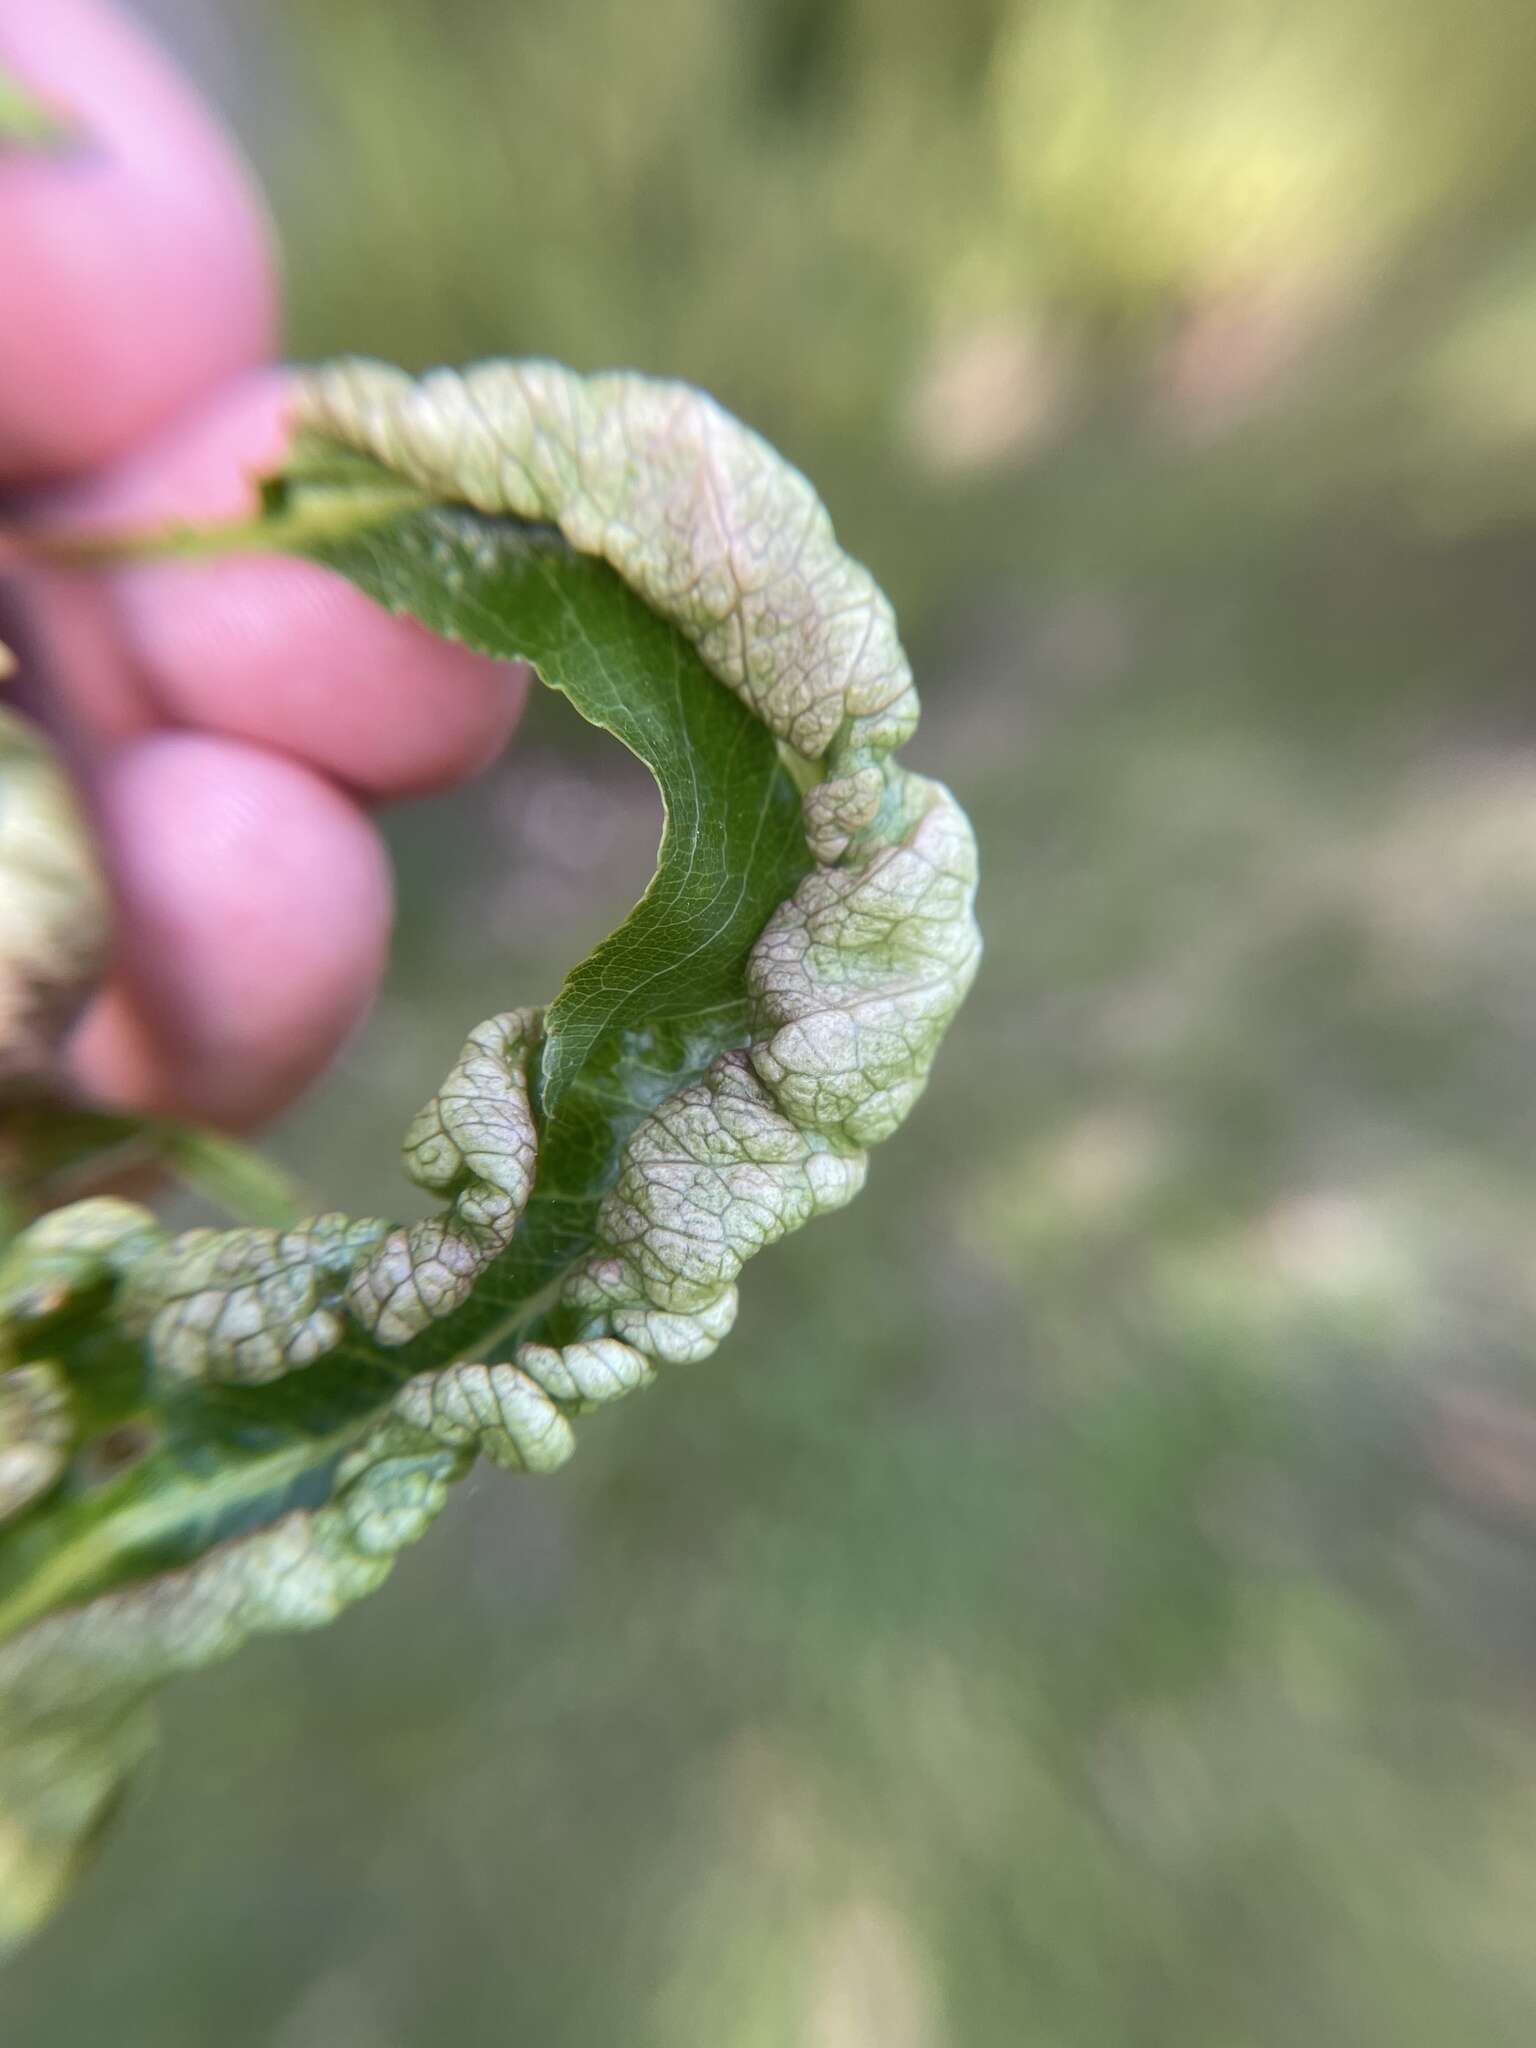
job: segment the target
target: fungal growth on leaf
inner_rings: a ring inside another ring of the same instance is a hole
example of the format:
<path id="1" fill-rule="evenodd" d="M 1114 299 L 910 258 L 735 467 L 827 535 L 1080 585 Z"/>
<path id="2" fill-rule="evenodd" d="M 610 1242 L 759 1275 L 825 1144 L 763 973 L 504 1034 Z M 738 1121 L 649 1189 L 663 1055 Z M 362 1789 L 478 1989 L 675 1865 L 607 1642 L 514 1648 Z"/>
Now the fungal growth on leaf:
<path id="1" fill-rule="evenodd" d="M 627 374 L 581 377 L 550 363 L 492 363 L 423 378 L 351 361 L 310 375 L 295 404 L 292 447 L 254 540 L 332 565 L 385 604 L 492 655 L 521 658 L 652 769 L 665 803 L 657 872 L 637 907 L 541 1010 L 510 1010 L 479 1026 L 405 1136 L 406 1171 L 445 1206 L 409 1226 L 336 1215 L 167 1236 L 147 1212 L 107 1197 L 53 1211 L 15 1236 L 0 1266 L 0 1931 L 22 1932 L 57 1896 L 143 1739 L 144 1698 L 165 1676 L 224 1656 L 252 1633 L 317 1625 L 377 1584 L 475 1457 L 537 1473 L 572 1454 L 574 1418 L 708 1356 L 732 1328 L 740 1271 L 757 1250 L 858 1193 L 871 1146 L 906 1118 L 978 963 L 975 842 L 952 794 L 894 759 L 917 723 L 917 699 L 888 604 L 865 570 L 842 553 L 812 487 L 757 437 L 692 388 Z"/>

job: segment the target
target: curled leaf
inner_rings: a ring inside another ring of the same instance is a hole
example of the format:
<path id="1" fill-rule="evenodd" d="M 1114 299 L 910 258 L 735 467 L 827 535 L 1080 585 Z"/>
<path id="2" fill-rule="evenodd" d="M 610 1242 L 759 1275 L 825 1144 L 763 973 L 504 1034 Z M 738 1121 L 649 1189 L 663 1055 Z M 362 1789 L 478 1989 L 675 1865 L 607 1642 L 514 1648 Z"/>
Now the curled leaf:
<path id="1" fill-rule="evenodd" d="M 57 1041 L 103 970 L 109 942 L 110 927 L 107 894 L 71 789 L 50 747 L 28 720 L 0 706 L 0 1103 L 50 1079 Z"/>
<path id="2" fill-rule="evenodd" d="M 478 1027 L 406 1137 L 406 1170 L 447 1205 L 411 1226 L 326 1215 L 285 1227 L 160 1236 L 142 1214 L 103 1248 L 100 1209 L 64 1209 L 15 1247 L 21 1280 L 78 1235 L 72 1281 L 41 1319 L 11 1318 L 14 1364 L 45 1358 L 77 1410 L 67 1453 L 0 1543 L 0 1804 L 19 1840 L 63 1839 L 34 1767 L 40 1742 L 95 1756 L 131 1726 L 152 1686 L 265 1630 L 315 1625 L 379 1582 L 395 1552 L 421 1534 L 473 1457 L 543 1473 L 571 1455 L 574 1419 L 708 1355 L 732 1327 L 740 1271 L 753 1254 L 859 1191 L 871 1146 L 908 1114 L 977 965 L 975 842 L 954 797 L 894 759 L 916 724 L 917 700 L 888 605 L 867 572 L 844 555 L 808 482 L 698 391 L 630 375 L 583 378 L 553 365 L 496 363 L 413 381 L 380 365 L 349 363 L 313 375 L 300 390 L 290 462 L 267 489 L 267 540 L 338 568 L 379 601 L 488 654 L 522 659 L 648 765 L 666 816 L 655 878 L 625 922 L 571 973 L 546 1009 L 507 1011 Z"/>

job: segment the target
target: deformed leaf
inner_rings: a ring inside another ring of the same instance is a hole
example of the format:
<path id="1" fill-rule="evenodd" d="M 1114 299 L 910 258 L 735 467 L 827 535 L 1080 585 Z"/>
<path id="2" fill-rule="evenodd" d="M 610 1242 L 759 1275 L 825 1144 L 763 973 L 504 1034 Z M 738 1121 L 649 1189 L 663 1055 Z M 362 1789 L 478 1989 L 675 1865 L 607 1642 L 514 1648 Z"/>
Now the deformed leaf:
<path id="1" fill-rule="evenodd" d="M 918 708 L 888 605 L 866 572 L 844 555 L 809 484 L 698 391 L 632 375 L 581 378 L 554 365 L 498 363 L 422 379 L 355 362 L 307 378 L 295 409 L 293 446 L 255 538 L 327 562 L 384 604 L 493 656 L 518 657 L 649 766 L 665 804 L 656 875 L 634 910 L 540 1009 L 510 1010 L 478 1026 L 406 1136 L 406 1170 L 446 1206 L 415 1225 L 335 1216 L 169 1236 L 129 1204 L 95 1201 L 56 1211 L 15 1241 L 0 1272 L 0 1307 L 18 1488 L 0 1540 L 0 1831 L 15 1871 L 7 1912 L 18 1929 L 55 1897 L 137 1737 L 145 1695 L 166 1676 L 225 1655 L 253 1632 L 318 1625 L 379 1581 L 478 1452 L 508 1467 L 548 1472 L 571 1455 L 573 1419 L 709 1354 L 732 1326 L 740 1268 L 758 1249 L 858 1192 L 869 1147 L 903 1120 L 977 965 L 974 841 L 950 792 L 896 763 Z"/>
<path id="2" fill-rule="evenodd" d="M 103 969 L 109 942 L 108 897 L 71 790 L 42 733 L 20 715 L 0 705 L 0 963 L 0 1106 L 51 1081 L 54 1047 Z"/>

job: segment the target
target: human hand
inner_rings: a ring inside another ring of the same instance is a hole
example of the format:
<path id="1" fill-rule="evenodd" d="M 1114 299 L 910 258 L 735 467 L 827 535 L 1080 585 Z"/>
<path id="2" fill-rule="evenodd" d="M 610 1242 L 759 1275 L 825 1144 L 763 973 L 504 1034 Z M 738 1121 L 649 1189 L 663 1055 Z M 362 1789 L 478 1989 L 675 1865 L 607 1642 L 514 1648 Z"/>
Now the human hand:
<path id="1" fill-rule="evenodd" d="M 210 564 L 138 563 L 95 574 L 50 569 L 15 578 L 24 701 L 49 722 L 82 778 L 117 897 L 119 941 L 111 974 L 74 1031 L 67 1052 L 71 1077 L 88 1093 L 124 1107 L 245 1127 L 275 1113 L 315 1075 L 365 1012 L 386 957 L 391 896 L 387 862 L 367 805 L 452 784 L 494 758 L 515 725 L 527 678 L 388 615 L 328 571 L 290 559 L 227 558 Z M 66 119 L 75 141 L 61 151 L 0 153 L 0 248 L 7 250 L 7 311 L 0 325 L 0 487 L 17 493 L 26 523 L 83 532 L 238 518 L 254 508 L 253 480 L 282 449 L 285 375 L 271 365 L 277 306 L 267 225 L 248 177 L 219 128 L 159 53 L 105 0 L 0 0 L 0 63 Z"/>

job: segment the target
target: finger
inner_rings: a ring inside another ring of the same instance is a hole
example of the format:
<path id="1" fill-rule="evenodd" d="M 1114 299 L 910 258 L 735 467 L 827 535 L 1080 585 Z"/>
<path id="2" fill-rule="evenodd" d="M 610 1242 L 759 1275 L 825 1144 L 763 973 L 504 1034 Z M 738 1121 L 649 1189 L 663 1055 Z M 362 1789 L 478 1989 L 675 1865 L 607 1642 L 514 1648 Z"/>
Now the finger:
<path id="1" fill-rule="evenodd" d="M 0 0 L 0 61 L 65 119 L 72 136 L 61 148 L 0 155 L 0 246 L 5 249 L 6 309 L 0 328 L 0 481 L 21 482 L 79 470 L 124 448 L 187 400 L 270 353 L 275 329 L 275 296 L 266 220 L 250 180 L 224 137 L 168 62 L 104 0 Z"/>
<path id="2" fill-rule="evenodd" d="M 120 904 L 123 939 L 114 978 L 78 1027 L 70 1048 L 72 1074 L 89 1093 L 140 1111 L 187 1116 L 241 1128 L 274 1113 L 317 1073 L 364 1014 L 384 964 L 390 917 L 389 867 L 375 831 L 352 803 L 309 769 L 237 741 L 187 734 L 158 734 L 122 747 L 100 774 L 94 796 Z"/>
<path id="3" fill-rule="evenodd" d="M 225 733 L 290 753 L 375 799 L 444 787 L 484 766 L 506 744 L 526 693 L 526 670 L 473 653 L 379 607 L 338 576 L 311 564 L 274 557 L 241 557 L 201 563 L 143 562 L 115 572 L 110 585 L 122 655 L 144 697 L 164 721 Z M 49 520 L 87 530 L 151 528 L 171 522 L 232 520 L 255 510 L 254 477 L 277 466 L 285 446 L 286 377 L 273 371 L 237 381 L 111 474 L 73 491 L 49 510 Z"/>

